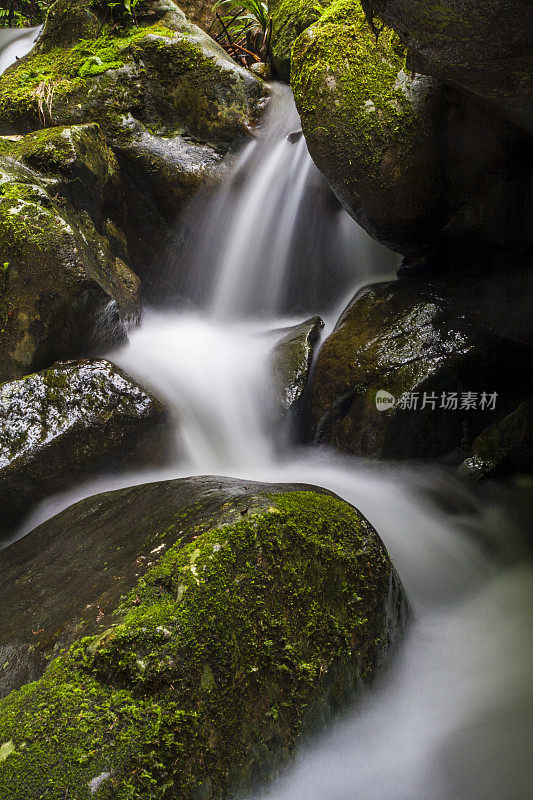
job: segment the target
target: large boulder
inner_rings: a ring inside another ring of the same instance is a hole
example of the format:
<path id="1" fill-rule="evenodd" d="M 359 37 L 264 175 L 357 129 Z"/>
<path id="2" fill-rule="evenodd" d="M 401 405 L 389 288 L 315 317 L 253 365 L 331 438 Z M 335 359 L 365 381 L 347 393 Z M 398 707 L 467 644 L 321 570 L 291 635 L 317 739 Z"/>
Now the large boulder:
<path id="1" fill-rule="evenodd" d="M 358 0 L 339 0 L 329 6 L 316 23 L 305 29 L 292 46 L 291 82 L 311 156 L 347 210 L 373 237 L 404 254 L 432 242 L 461 208 L 493 188 L 496 183 L 517 174 L 516 163 L 524 145 L 524 135 L 471 98 L 409 70 L 406 51 L 395 32 L 384 26 L 376 37 Z M 500 244 L 504 246 L 521 246 L 511 230 Z M 527 204 L 521 187 L 514 191 L 518 210 Z M 492 225 L 484 224 L 478 234 L 492 236 Z"/>
<path id="2" fill-rule="evenodd" d="M 116 211 L 120 196 L 120 171 L 115 157 L 104 141 L 97 124 L 55 128 L 21 137 L 0 138 L 0 382 L 48 366 L 57 359 L 68 358 L 123 339 L 129 327 L 137 321 L 140 311 L 138 280 L 123 259 L 128 257 L 124 236 L 111 217 Z"/>
<path id="3" fill-rule="evenodd" d="M 136 455 L 156 454 L 161 450 L 164 431 L 165 413 L 160 401 L 107 361 L 99 360 L 86 360 L 59 364 L 48 370 L 0 385 L 0 504 L 2 511 L 0 534 L 4 533 L 44 495 L 67 487 L 98 469 L 124 463 Z"/>
<path id="4" fill-rule="evenodd" d="M 248 137 L 265 93 L 264 84 L 249 71 L 237 65 L 206 33 L 191 23 L 171 0 L 161 0 L 140 4 L 136 12 L 137 24 L 127 27 L 114 25 L 111 18 L 99 18 L 90 0 L 57 0 L 50 10 L 44 30 L 33 50 L 0 78 L 0 134 L 23 133 L 44 126 L 98 122 L 121 165 L 127 211 L 127 231 L 134 270 L 139 273 L 159 257 L 180 205 L 204 182 L 220 175 L 222 157 Z"/>
<path id="5" fill-rule="evenodd" d="M 370 16 L 375 12 L 396 31 L 410 51 L 410 65 L 413 69 L 461 87 L 473 93 L 519 125 L 533 133 L 533 4 L 522 0 L 399 0 L 364 0 Z"/>
<path id="6" fill-rule="evenodd" d="M 86 499 L 45 523 L 3 552 L 0 576 L 0 643 L 4 664 L 0 677 L 4 692 L 42 674 L 42 678 L 9 695 L 0 705 L 0 738 L 5 756 L 0 768 L 0 794 L 13 800 L 33 800 L 46 792 L 80 800 L 97 786 L 101 798 L 223 798 L 274 774 L 293 751 L 299 737 L 324 720 L 372 678 L 401 626 L 406 608 L 401 586 L 378 535 L 360 513 L 337 497 L 314 487 L 245 483 L 225 478 L 193 478 L 138 486 Z"/>
<path id="7" fill-rule="evenodd" d="M 529 356 L 526 344 L 513 339 L 513 323 L 510 317 L 501 324 L 499 319 L 491 320 L 489 302 L 484 307 L 482 287 L 476 286 L 465 292 L 461 284 L 450 287 L 436 281 L 404 280 L 367 286 L 356 294 L 319 352 L 309 391 L 308 437 L 353 454 L 381 458 L 425 458 L 448 457 L 460 461 L 482 429 L 506 415 L 523 399 L 522 365 Z M 503 291 L 498 298 L 507 313 L 509 309 Z"/>

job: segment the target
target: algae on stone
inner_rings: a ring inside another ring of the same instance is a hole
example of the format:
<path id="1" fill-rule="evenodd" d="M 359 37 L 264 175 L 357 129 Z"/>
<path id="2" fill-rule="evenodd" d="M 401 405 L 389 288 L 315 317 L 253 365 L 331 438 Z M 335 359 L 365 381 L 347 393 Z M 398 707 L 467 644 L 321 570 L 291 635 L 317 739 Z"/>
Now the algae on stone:
<path id="1" fill-rule="evenodd" d="M 290 78 L 291 54 L 292 46 L 296 38 L 308 27 L 319 19 L 327 2 L 322 3 L 317 0 L 269 0 L 268 8 L 272 21 L 272 29 L 270 49 L 273 65 L 279 78 L 288 82 Z"/>
<path id="2" fill-rule="evenodd" d="M 56 656 L 58 642 L 75 644 L 51 663 L 41 679 L 10 694 L 0 705 L 0 742 L 12 742 L 10 753 L 0 767 L 0 792 L 14 800 L 33 800 L 46 791 L 50 797 L 86 798 L 90 784 L 103 776 L 98 796 L 117 799 L 179 797 L 224 798 L 276 774 L 290 756 L 298 739 L 320 724 L 372 678 L 402 624 L 406 608 L 400 584 L 378 535 L 356 510 L 332 494 L 307 486 L 271 486 L 218 478 L 193 478 L 128 488 L 84 500 L 43 525 L 8 550 L 2 576 L 17 577 L 24 559 L 24 589 L 11 594 L 0 630 L 7 663 L 1 676 L 9 675 L 16 647 L 8 648 L 12 639 L 32 643 L 34 660 L 44 640 Z M 92 567 L 84 584 L 86 548 L 93 554 Z M 58 547 L 63 547 L 65 558 L 53 560 Z M 118 594 L 127 592 L 117 608 Z M 69 573 L 70 585 L 60 577 Z"/>
<path id="3" fill-rule="evenodd" d="M 0 283 L 0 380 L 7 380 L 50 365 L 56 359 L 74 356 L 85 350 L 121 339 L 139 316 L 138 280 L 123 260 L 128 255 L 126 247 L 115 247 L 107 233 L 113 229 L 119 237 L 119 230 L 109 218 L 110 214 L 120 214 L 120 187 L 118 162 L 103 140 L 97 125 L 55 128 L 21 137 L 0 139 L 0 261 L 4 266 Z"/>
<path id="4" fill-rule="evenodd" d="M 339 0 L 327 8 L 318 21 L 304 31 L 295 41 L 292 51 L 291 84 L 311 155 L 343 204 L 371 235 L 394 248 L 404 249 L 425 238 L 429 229 L 442 224 L 439 202 L 442 177 L 439 172 L 439 147 L 436 129 L 439 117 L 435 91 L 430 80 L 412 76 L 406 67 L 406 54 L 396 34 L 384 28 L 377 39 L 369 26 L 358 0 Z"/>
<path id="5" fill-rule="evenodd" d="M 265 83 L 235 63 L 215 41 L 188 20 L 172 0 L 155 0 L 141 4 L 136 10 L 137 24 L 128 28 L 114 26 L 111 21 L 97 18 L 89 0 L 57 0 L 50 10 L 43 33 L 31 52 L 0 76 L 0 134 L 18 134 L 53 125 L 74 125 L 97 122 L 120 163 L 126 216 L 123 226 L 129 244 L 131 268 L 141 276 L 157 261 L 166 244 L 171 242 L 177 212 L 202 184 L 219 179 L 224 155 L 240 146 L 250 136 L 267 92 Z"/>

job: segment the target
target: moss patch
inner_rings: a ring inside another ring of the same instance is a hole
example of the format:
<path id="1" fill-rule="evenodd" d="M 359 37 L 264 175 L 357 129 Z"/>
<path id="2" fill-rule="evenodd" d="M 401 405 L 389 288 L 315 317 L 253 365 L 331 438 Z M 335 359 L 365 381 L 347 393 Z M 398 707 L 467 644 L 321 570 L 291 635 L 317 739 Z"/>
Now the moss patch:
<path id="1" fill-rule="evenodd" d="M 437 126 L 442 111 L 428 81 L 411 75 L 406 66 L 406 52 L 395 33 L 384 26 L 376 38 L 358 0 L 337 0 L 326 9 L 318 21 L 304 31 L 295 41 L 292 50 L 291 84 L 311 155 L 343 204 L 371 235 L 395 249 L 404 250 L 428 235 L 428 228 L 438 228 L 442 213 L 438 206 L 441 188 Z"/>
<path id="2" fill-rule="evenodd" d="M 125 30 L 115 30 L 111 33 L 111 25 L 104 25 L 98 38 L 81 40 L 70 47 L 54 46 L 44 52 L 33 51 L 24 63 L 24 68 L 9 70 L 0 81 L 0 117 L 7 122 L 11 118 L 17 118 L 31 112 L 34 117 L 37 111 L 45 122 L 54 120 L 54 103 L 88 91 L 91 84 L 89 78 L 103 73 L 110 69 L 119 69 L 132 56 L 135 46 L 150 34 L 162 37 L 174 37 L 174 32 L 161 25 L 157 24 L 145 29 L 135 27 Z M 44 102 L 39 110 L 39 87 L 49 87 L 53 93 L 50 105 Z"/>
<path id="3" fill-rule="evenodd" d="M 320 3 L 316 0 L 270 0 L 268 6 L 272 21 L 271 50 L 275 69 L 279 78 L 286 81 L 290 79 L 290 63 L 292 46 L 295 40 L 305 29 L 318 20 L 327 6 L 327 2 Z"/>
<path id="4" fill-rule="evenodd" d="M 303 490 L 250 494 L 248 502 L 227 501 L 218 513 L 231 521 L 214 528 L 207 517 L 191 542 L 171 546 L 122 601 L 110 626 L 97 636 L 82 639 L 53 663 L 42 679 L 9 696 L 0 706 L 0 742 L 12 742 L 13 749 L 0 767 L 0 791 L 14 800 L 45 796 L 86 798 L 89 782 L 103 775 L 99 798 L 163 798 L 178 795 L 182 798 L 221 798 L 273 773 L 290 755 L 299 736 L 345 702 L 358 684 L 369 680 L 387 648 L 391 633 L 386 608 L 395 579 L 384 548 L 373 530 L 357 511 L 334 496 Z M 184 536 L 194 506 L 176 515 L 167 536 L 176 528 Z"/>

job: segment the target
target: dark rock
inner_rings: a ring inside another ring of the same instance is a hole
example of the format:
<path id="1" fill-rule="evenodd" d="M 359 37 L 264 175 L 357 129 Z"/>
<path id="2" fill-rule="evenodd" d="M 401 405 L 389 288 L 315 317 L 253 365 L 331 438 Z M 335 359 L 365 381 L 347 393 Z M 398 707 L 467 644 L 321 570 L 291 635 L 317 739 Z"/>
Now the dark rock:
<path id="1" fill-rule="evenodd" d="M 126 784 L 130 794 L 139 796 L 148 785 L 151 799 L 177 793 L 182 798 L 222 798 L 274 775 L 292 753 L 299 737 L 324 721 L 374 675 L 403 622 L 406 608 L 403 592 L 379 537 L 360 513 L 334 495 L 311 486 L 252 484 L 226 478 L 192 478 L 142 485 L 89 498 L 57 515 L 3 552 L 0 579 L 0 641 L 4 664 L 0 677 L 3 692 L 41 675 L 48 661 L 73 642 L 71 650 L 53 661 L 40 679 L 7 697 L 0 705 L 0 741 L 13 743 L 0 772 L 0 795 L 18 800 L 60 790 L 75 798 L 85 798 L 89 784 L 107 774 L 106 791 L 120 797 Z"/>
<path id="2" fill-rule="evenodd" d="M 324 326 L 322 319 L 316 316 L 290 328 L 274 347 L 271 358 L 275 396 L 280 399 L 275 405 L 279 405 L 280 417 L 285 417 L 289 414 L 293 415 L 298 411 L 307 382 L 315 349 L 320 337 L 320 333 Z"/>
<path id="3" fill-rule="evenodd" d="M 406 52 L 396 34 L 385 26 L 376 39 L 358 0 L 341 0 L 331 4 L 318 20 L 298 37 L 293 44 L 291 82 L 310 153 L 343 205 L 373 237 L 404 254 L 432 242 L 448 223 L 447 235 L 472 235 L 492 241 L 495 231 L 488 214 L 474 209 L 483 204 L 495 185 L 528 175 L 526 136 L 473 98 L 409 70 Z M 513 230 L 500 228 L 500 245 L 525 249 L 524 230 L 515 225 Z M 518 217 L 531 215 L 530 196 L 515 192 L 511 215 Z M 460 217 L 462 208 L 471 209 Z"/>
<path id="4" fill-rule="evenodd" d="M 129 327 L 137 321 L 140 311 L 138 280 L 124 261 L 128 254 L 122 232 L 110 217 L 120 197 L 120 171 L 115 157 L 104 141 L 96 124 L 51 129 L 26 136 L 0 140 L 0 380 L 7 380 L 50 365 L 57 359 L 72 357 L 123 339 Z"/>
<path id="5" fill-rule="evenodd" d="M 476 95 L 515 123 L 533 133 L 533 4 L 522 0 L 421 0 L 365 0 L 365 5 L 370 13 L 374 12 L 396 31 L 410 51 L 410 64 L 413 69 L 461 87 Z"/>
<path id="6" fill-rule="evenodd" d="M 478 479 L 490 475 L 500 475 L 515 472 L 531 472 L 533 468 L 533 401 L 529 398 L 509 415 L 485 429 L 474 441 L 471 454 L 458 469 L 460 475 Z"/>
<path id="7" fill-rule="evenodd" d="M 412 280 L 372 285 L 361 290 L 342 315 L 332 333 L 319 352 L 309 391 L 309 438 L 336 446 L 344 452 L 381 458 L 424 458 L 449 457 L 458 460 L 483 428 L 510 412 L 523 397 L 522 367 L 529 352 L 526 344 L 513 339 L 513 320 L 491 317 L 490 306 L 484 307 L 481 290 L 475 285 L 468 290 L 460 282 L 455 286 Z M 463 393 L 474 392 L 477 400 L 473 406 L 461 408 Z M 443 408 L 443 392 L 447 397 L 456 392 L 457 408 Z M 378 411 L 375 394 L 380 390 L 392 396 L 388 405 L 384 398 Z M 414 393 L 418 398 L 416 409 L 398 400 Z M 482 394 L 491 395 L 497 392 L 494 409 L 487 397 L 481 402 Z M 423 405 L 423 393 L 434 401 Z M 503 294 L 498 300 L 505 309 Z"/>
<path id="8" fill-rule="evenodd" d="M 65 362 L 43 372 L 0 385 L 0 503 L 2 510 L 0 533 L 4 533 L 36 503 L 47 494 L 69 486 L 101 468 L 124 463 L 138 453 L 161 450 L 165 416 L 161 402 L 106 360 Z"/>

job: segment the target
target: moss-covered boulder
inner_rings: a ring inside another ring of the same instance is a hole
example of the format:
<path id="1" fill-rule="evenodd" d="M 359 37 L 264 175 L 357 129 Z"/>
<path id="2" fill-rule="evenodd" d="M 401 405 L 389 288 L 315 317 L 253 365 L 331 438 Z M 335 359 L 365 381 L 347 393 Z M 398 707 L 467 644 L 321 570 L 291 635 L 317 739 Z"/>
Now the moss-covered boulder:
<path id="1" fill-rule="evenodd" d="M 345 207 L 374 238 L 405 254 L 434 240 L 458 211 L 491 189 L 499 181 L 520 174 L 526 136 L 472 98 L 421 75 L 413 73 L 407 62 L 407 53 L 396 33 L 384 25 L 376 37 L 358 0 L 337 0 L 295 40 L 292 51 L 291 82 L 311 156 Z M 516 190 L 511 205 L 517 216 L 527 213 L 527 200 Z M 492 225 L 485 219 L 476 221 L 476 236 L 491 240 Z M 502 246 L 523 246 L 515 231 L 510 230 L 500 237 Z M 447 236 L 470 234 L 473 212 L 465 218 L 461 233 L 448 230 Z"/>
<path id="2" fill-rule="evenodd" d="M 358 0 L 340 0 L 330 6 L 317 22 L 303 32 L 293 45 L 291 80 L 297 107 L 311 155 L 343 204 L 374 237 L 396 248 L 425 239 L 438 214 L 441 189 L 436 128 L 440 112 L 435 88 L 429 80 L 411 75 L 406 68 L 406 56 L 397 36 L 390 30 L 383 30 L 377 40 L 368 23 Z"/>
<path id="3" fill-rule="evenodd" d="M 533 4 L 520 0 L 404 0 L 366 0 L 365 4 L 369 14 L 376 13 L 394 28 L 410 51 L 410 64 L 413 69 L 465 88 L 493 106 L 516 123 L 533 133 L 533 76 L 532 57 L 533 25 Z"/>
<path id="4" fill-rule="evenodd" d="M 298 412 L 307 382 L 316 346 L 319 340 L 321 331 L 324 326 L 323 320 L 316 316 L 288 329 L 276 344 L 271 354 L 271 365 L 276 403 L 280 418 L 286 418 L 288 413 L 292 416 Z"/>
<path id="5" fill-rule="evenodd" d="M 0 704 L 0 742 L 6 755 L 0 765 L 0 795 L 15 800 L 67 796 L 84 800 L 95 785 L 101 798 L 223 798 L 275 774 L 292 753 L 299 738 L 341 706 L 374 675 L 402 623 L 406 607 L 401 587 L 378 535 L 359 512 L 335 496 L 310 486 L 271 486 L 218 478 L 194 478 L 143 485 L 87 499 L 61 513 L 4 551 L 0 582 L 0 641 L 5 663 L 0 675 L 5 690 L 42 673 L 48 660 L 73 641 L 72 648 L 55 659 L 40 679 L 11 694 Z"/>
<path id="6" fill-rule="evenodd" d="M 264 93 L 261 83 L 249 71 L 239 67 L 210 37 L 186 19 L 182 11 L 170 0 L 157 0 L 142 6 L 137 16 L 138 24 L 126 29 L 97 18 L 88 0 L 57 0 L 49 12 L 43 33 L 32 51 L 9 69 L 0 79 L 0 116 L 2 133 L 28 132 L 43 125 L 99 122 L 109 141 L 119 144 L 132 138 L 132 119 L 153 133 L 164 137 L 185 134 L 201 141 L 230 145 L 247 134 L 259 101 Z M 43 87 L 49 88 L 54 96 L 46 95 Z"/>
<path id="7" fill-rule="evenodd" d="M 520 404 L 512 413 L 485 429 L 473 442 L 471 454 L 461 465 L 458 471 L 460 475 L 478 479 L 491 475 L 502 475 L 520 472 L 533 472 L 533 400 L 529 399 Z"/>
<path id="8" fill-rule="evenodd" d="M 96 470 L 122 464 L 129 458 L 162 454 L 165 414 L 160 401 L 107 361 L 99 360 L 62 363 L 42 372 L 0 385 L 0 503 L 2 510 L 0 533 L 4 533 L 44 495 L 67 487 Z"/>
<path id="9" fill-rule="evenodd" d="M 7 380 L 47 366 L 60 358 L 68 358 L 124 338 L 128 327 L 137 320 L 139 313 L 138 280 L 123 260 L 127 255 L 124 236 L 109 215 L 115 213 L 120 192 L 119 171 L 116 159 L 103 140 L 97 125 L 52 129 L 22 137 L 0 139 L 0 380 Z"/>
<path id="10" fill-rule="evenodd" d="M 110 18 L 99 18 L 89 0 L 58 0 L 50 9 L 42 36 L 30 53 L 0 77 L 0 134 L 24 133 L 45 126 L 97 122 L 121 163 L 128 217 L 127 232 L 131 240 L 132 267 L 139 272 L 158 257 L 180 204 L 206 180 L 219 176 L 221 157 L 248 137 L 265 93 L 264 83 L 232 60 L 207 34 L 187 20 L 181 10 L 170 0 L 140 3 L 136 11 L 137 24 L 127 27 L 115 26 Z"/>
<path id="11" fill-rule="evenodd" d="M 296 38 L 308 27 L 319 19 L 324 9 L 329 3 L 319 3 L 314 0 L 269 0 L 268 7 L 272 22 L 270 53 L 272 63 L 277 75 L 280 79 L 288 82 L 290 78 L 291 54 L 292 46 Z"/>
<path id="12" fill-rule="evenodd" d="M 447 286 L 435 281 L 405 280 L 367 286 L 356 294 L 319 352 L 309 391 L 308 437 L 357 455 L 390 458 L 464 457 L 476 436 L 488 425 L 509 413 L 523 397 L 522 365 L 530 356 L 527 345 L 512 339 L 512 323 L 503 331 L 497 320 L 492 326 L 487 308 L 481 303 L 482 287 L 473 285 L 467 292 L 463 285 Z"/>

